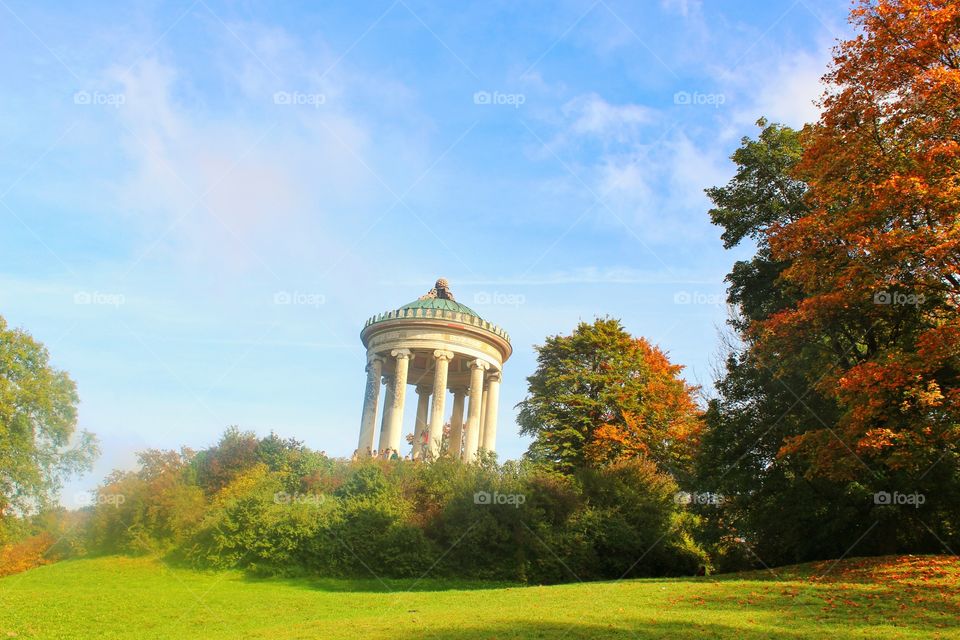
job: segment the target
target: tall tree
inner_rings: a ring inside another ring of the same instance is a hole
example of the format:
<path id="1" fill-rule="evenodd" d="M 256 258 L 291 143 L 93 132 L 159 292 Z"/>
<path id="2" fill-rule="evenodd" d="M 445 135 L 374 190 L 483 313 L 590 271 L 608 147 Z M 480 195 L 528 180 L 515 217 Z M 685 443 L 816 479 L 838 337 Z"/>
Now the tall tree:
<path id="1" fill-rule="evenodd" d="M 44 506 L 53 498 L 63 479 L 70 474 L 89 468 L 98 451 L 93 434 L 77 430 L 77 408 L 78 398 L 75 384 L 66 373 L 51 367 L 47 350 L 23 330 L 9 328 L 4 318 L 0 317 L 0 518 L 32 511 Z"/>
<path id="2" fill-rule="evenodd" d="M 672 364 L 663 352 L 642 338 L 631 337 L 618 320 L 606 318 L 590 323 L 580 323 L 571 335 L 548 337 L 544 345 L 538 346 L 538 369 L 528 378 L 529 394 L 519 405 L 521 433 L 535 437 L 527 456 L 535 460 L 549 463 L 565 473 L 579 467 L 600 465 L 617 460 L 643 456 L 651 459 L 662 468 L 680 478 L 687 473 L 700 428 L 700 415 L 693 396 L 696 390 L 678 377 L 682 367 Z"/>
<path id="3" fill-rule="evenodd" d="M 960 223 L 960 4 L 952 0 L 886 0 L 861 3 L 851 14 L 862 34 L 838 47 L 828 75 L 822 118 L 804 133 L 804 153 L 796 174 L 810 185 L 805 215 L 770 231 L 773 258 L 791 263 L 783 278 L 802 291 L 802 300 L 756 326 L 766 361 L 780 370 L 791 366 L 793 353 L 816 361 L 823 374 L 818 385 L 833 392 L 844 411 L 837 429 L 812 429 L 794 438 L 785 449 L 809 454 L 817 474 L 857 478 L 867 465 L 879 474 L 893 472 L 902 479 L 926 475 L 934 465 L 957 468 L 960 437 Z"/>
<path id="4" fill-rule="evenodd" d="M 795 144 L 780 145 L 768 127 L 757 142 L 747 141 L 734 158 L 741 167 L 731 185 L 709 191 L 717 207 L 710 215 L 725 228 L 724 242 L 751 236 L 759 245 L 754 261 L 738 263 L 729 277 L 731 298 L 743 315 L 734 325 L 746 348 L 730 357 L 726 375 L 718 384 L 720 396 L 709 408 L 700 468 L 701 476 L 729 499 L 718 515 L 746 534 L 766 563 L 841 555 L 856 544 L 856 552 L 935 551 L 957 540 L 960 475 L 958 466 L 960 339 L 957 310 L 958 170 L 960 6 L 948 0 L 862 2 L 851 15 L 861 34 L 837 48 L 818 124 L 807 126 Z M 873 492 L 923 495 L 923 509 L 879 503 Z M 771 194 L 791 194 L 790 199 L 771 198 Z"/>

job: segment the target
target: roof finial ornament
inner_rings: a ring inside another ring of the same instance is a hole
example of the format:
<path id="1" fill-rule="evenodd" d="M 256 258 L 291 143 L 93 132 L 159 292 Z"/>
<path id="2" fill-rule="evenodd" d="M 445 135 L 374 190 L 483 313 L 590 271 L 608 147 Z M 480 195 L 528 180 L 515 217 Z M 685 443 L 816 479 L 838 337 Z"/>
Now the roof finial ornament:
<path id="1" fill-rule="evenodd" d="M 433 289 L 432 289 L 426 294 L 420 297 L 419 300 L 423 300 L 435 298 L 444 299 L 455 301 L 455 299 L 449 287 L 449 283 L 447 279 L 442 277 L 437 280 Z"/>

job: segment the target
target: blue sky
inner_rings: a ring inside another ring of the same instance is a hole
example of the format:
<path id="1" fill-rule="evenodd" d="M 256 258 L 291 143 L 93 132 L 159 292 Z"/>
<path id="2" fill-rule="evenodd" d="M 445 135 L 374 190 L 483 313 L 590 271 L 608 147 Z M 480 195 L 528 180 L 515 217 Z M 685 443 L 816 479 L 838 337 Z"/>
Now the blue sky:
<path id="1" fill-rule="evenodd" d="M 218 2 L 39 4 L 0 0 L 0 314 L 47 344 L 56 365 L 69 371 L 80 387 L 80 426 L 99 435 L 104 452 L 93 473 L 69 485 L 65 503 L 114 467 L 131 467 L 136 449 L 209 445 L 227 425 L 294 436 L 331 454 L 348 455 L 356 445 L 364 381 L 364 354 L 358 335 L 367 317 L 413 300 L 445 275 L 459 299 L 511 332 L 515 353 L 505 368 L 498 449 L 503 458 L 517 457 L 527 448 L 513 418 L 535 364 L 533 345 L 598 315 L 610 315 L 665 348 L 691 381 L 709 389 L 725 316 L 723 275 L 744 251 L 725 251 L 708 219 L 704 187 L 726 183 L 734 168 L 727 158 L 760 115 L 795 126 L 816 118 L 814 99 L 834 41 L 849 35 L 845 3 L 810 0 L 758 2 L 647 1 L 430 3 L 407 0 L 332 5 Z"/>

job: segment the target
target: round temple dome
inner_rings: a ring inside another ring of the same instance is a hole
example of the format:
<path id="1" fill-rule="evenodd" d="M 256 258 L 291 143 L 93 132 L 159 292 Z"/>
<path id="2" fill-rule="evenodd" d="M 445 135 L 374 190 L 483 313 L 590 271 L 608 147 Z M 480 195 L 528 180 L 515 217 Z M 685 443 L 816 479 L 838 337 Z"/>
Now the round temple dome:
<path id="1" fill-rule="evenodd" d="M 502 328 L 485 320 L 474 309 L 456 301 L 447 280 L 439 277 L 432 289 L 418 299 L 393 310 L 379 314 L 368 319 L 361 334 L 364 345 L 368 346 L 368 337 L 372 334 L 371 327 L 384 322 L 403 320 L 447 321 L 458 322 L 468 326 L 473 332 L 477 329 L 495 334 L 499 338 L 497 342 L 502 360 L 507 360 L 511 351 L 509 335 Z"/>
<path id="2" fill-rule="evenodd" d="M 361 332 L 361 339 L 367 351 L 367 378 L 357 456 L 381 455 L 399 456 L 403 440 L 413 445 L 409 456 L 415 459 L 432 460 L 444 455 L 472 463 L 482 451 L 495 452 L 499 394 L 503 365 L 512 353 L 509 335 L 501 328 L 481 318 L 477 312 L 456 300 L 446 279 L 439 278 L 432 289 L 415 301 L 369 318 Z M 415 387 L 418 397 L 414 432 L 404 435 L 404 407 L 408 385 Z M 380 438 L 376 438 L 377 416 L 380 420 Z"/>

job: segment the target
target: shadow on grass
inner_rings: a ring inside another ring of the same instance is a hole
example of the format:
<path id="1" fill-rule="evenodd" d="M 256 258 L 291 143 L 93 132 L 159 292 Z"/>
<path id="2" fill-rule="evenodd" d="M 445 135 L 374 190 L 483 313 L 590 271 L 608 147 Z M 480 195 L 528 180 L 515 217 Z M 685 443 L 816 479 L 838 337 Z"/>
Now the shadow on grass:
<path id="1" fill-rule="evenodd" d="M 245 574 L 243 580 L 254 583 L 284 585 L 290 587 L 328 592 L 390 593 L 397 592 L 428 592 L 461 590 L 465 591 L 513 588 L 521 588 L 526 586 L 518 583 L 446 579 L 384 579 L 366 578 L 358 579 L 311 576 L 280 577 Z"/>
<path id="2" fill-rule="evenodd" d="M 602 625 L 581 623 L 565 624 L 526 622 L 522 623 L 489 625 L 475 628 L 458 628 L 446 626 L 433 628 L 420 626 L 405 628 L 399 624 L 394 633 L 376 632 L 373 637 L 381 638 L 435 640 L 465 640 L 564 639 L 568 640 L 585 639 L 630 638 L 644 640 L 662 639 L 681 640 L 711 638 L 727 638 L 743 640 L 768 640 L 772 638 L 809 638 L 822 637 L 815 628 L 801 630 L 782 627 L 750 629 L 739 626 L 697 622 L 682 623 L 670 622 L 642 623 L 612 620 L 609 624 Z M 850 637 L 854 636 L 852 629 Z"/>

